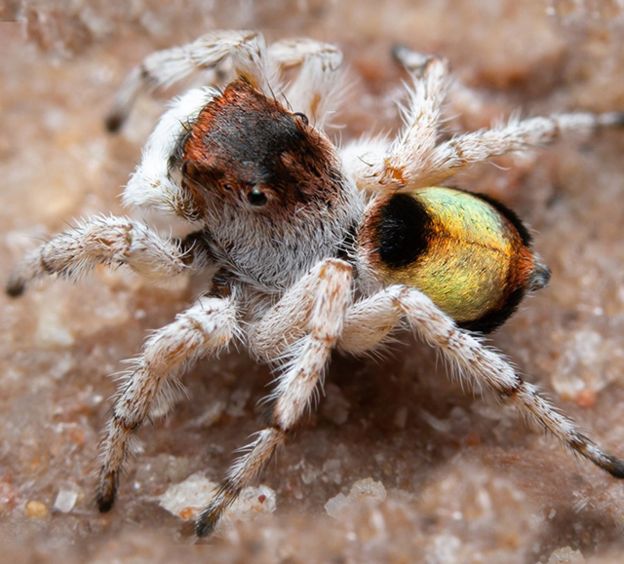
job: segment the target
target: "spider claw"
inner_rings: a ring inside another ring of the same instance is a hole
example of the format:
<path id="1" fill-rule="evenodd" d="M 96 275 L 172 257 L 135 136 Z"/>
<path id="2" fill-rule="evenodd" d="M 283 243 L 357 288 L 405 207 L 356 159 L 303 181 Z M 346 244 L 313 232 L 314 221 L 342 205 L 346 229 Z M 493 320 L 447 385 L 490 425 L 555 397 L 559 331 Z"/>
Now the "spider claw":
<path id="1" fill-rule="evenodd" d="M 211 535 L 214 531 L 215 526 L 217 521 L 209 519 L 202 516 L 196 521 L 195 526 L 195 535 L 198 537 L 205 537 Z"/>
<path id="2" fill-rule="evenodd" d="M 430 55 L 414 51 L 405 45 L 399 43 L 392 46 L 391 53 L 393 59 L 407 70 L 416 73 L 418 76 L 422 76 L 430 62 L 434 60 L 434 57 Z"/>
<path id="3" fill-rule="evenodd" d="M 5 291 L 7 295 L 13 298 L 19 297 L 24 293 L 26 285 L 22 277 L 15 275 L 11 275 L 5 287 Z"/>
<path id="4" fill-rule="evenodd" d="M 127 117 L 118 112 L 113 111 L 106 116 L 104 123 L 106 130 L 110 133 L 118 133 Z"/>
<path id="5" fill-rule="evenodd" d="M 612 455 L 606 455 L 607 463 L 604 464 L 603 469 L 605 470 L 614 477 L 620 479 L 624 479 L 624 460 L 618 458 Z"/>
<path id="6" fill-rule="evenodd" d="M 236 500 L 240 492 L 240 488 L 235 487 L 227 480 L 221 486 L 210 503 L 200 514 L 195 523 L 195 532 L 198 537 L 204 537 L 213 533 L 218 523 L 228 507 Z"/>
<path id="7" fill-rule="evenodd" d="M 222 503 L 215 506 L 212 505 L 202 512 L 195 522 L 195 533 L 197 537 L 205 537 L 211 535 L 214 531 L 219 521 L 224 510 Z"/>
<path id="8" fill-rule="evenodd" d="M 110 511 L 115 501 L 117 489 L 118 481 L 117 473 L 109 472 L 101 477 L 96 497 L 96 501 L 99 512 L 104 513 Z"/>

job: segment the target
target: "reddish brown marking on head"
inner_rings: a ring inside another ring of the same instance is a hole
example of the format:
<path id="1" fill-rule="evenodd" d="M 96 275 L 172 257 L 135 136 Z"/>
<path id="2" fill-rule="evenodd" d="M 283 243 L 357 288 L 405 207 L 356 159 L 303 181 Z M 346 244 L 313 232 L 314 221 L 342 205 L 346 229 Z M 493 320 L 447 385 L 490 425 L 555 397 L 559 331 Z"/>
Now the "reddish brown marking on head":
<path id="1" fill-rule="evenodd" d="M 222 94 L 207 105 L 199 115 L 183 147 L 183 170 L 186 188 L 205 200 L 215 196 L 253 208 L 270 210 L 289 209 L 313 200 L 322 201 L 329 206 L 339 192 L 342 180 L 331 144 L 318 132 L 306 124 L 302 118 L 286 110 L 280 103 L 265 96 L 244 80 L 237 80 L 229 85 Z"/>

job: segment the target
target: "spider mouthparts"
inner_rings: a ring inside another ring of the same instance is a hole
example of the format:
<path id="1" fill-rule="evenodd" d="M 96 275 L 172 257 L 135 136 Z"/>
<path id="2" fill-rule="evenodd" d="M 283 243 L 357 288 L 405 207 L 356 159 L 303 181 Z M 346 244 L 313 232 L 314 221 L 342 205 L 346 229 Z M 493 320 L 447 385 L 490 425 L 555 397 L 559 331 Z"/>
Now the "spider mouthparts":
<path id="1" fill-rule="evenodd" d="M 528 291 L 537 291 L 547 286 L 551 277 L 551 269 L 547 266 L 537 257 L 535 261 L 535 266 L 529 278 L 528 287 Z"/>

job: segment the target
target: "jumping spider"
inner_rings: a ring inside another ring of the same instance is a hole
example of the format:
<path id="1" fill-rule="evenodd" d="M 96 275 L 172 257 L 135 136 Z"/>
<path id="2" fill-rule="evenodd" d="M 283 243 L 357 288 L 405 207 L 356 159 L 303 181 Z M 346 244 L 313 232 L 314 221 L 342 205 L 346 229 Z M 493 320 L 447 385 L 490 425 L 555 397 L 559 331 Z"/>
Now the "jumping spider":
<path id="1" fill-rule="evenodd" d="M 261 34 L 246 32 L 212 32 L 188 45 L 154 53 L 129 74 L 118 93 L 106 126 L 115 131 L 123 124 L 139 92 L 171 84 L 198 71 L 210 72 L 213 85 L 223 79 L 224 89 L 211 86 L 195 88 L 176 98 L 157 124 L 123 193 L 124 203 L 187 222 L 189 235 L 179 240 L 166 240 L 143 223 L 124 217 L 91 217 L 47 242 L 23 261 L 8 282 L 7 293 L 17 297 L 33 279 L 52 272 L 74 280 L 97 264 L 127 265 L 141 274 L 158 279 L 214 267 L 212 288 L 168 325 L 151 335 L 119 390 L 102 445 L 97 502 L 103 513 L 112 507 L 131 436 L 152 413 L 164 413 L 178 378 L 200 357 L 221 352 L 233 341 L 241 341 L 258 360 L 275 363 L 279 369 L 269 425 L 258 433 L 226 475 L 217 494 L 197 519 L 196 532 L 200 537 L 212 531 L 225 510 L 264 467 L 317 394 L 333 348 L 358 356 L 384 344 L 395 327 L 406 327 L 437 350 L 466 383 L 478 390 L 485 388 L 512 403 L 574 451 L 618 478 L 624 478 L 624 462 L 606 453 L 516 373 L 502 356 L 484 344 L 479 334 L 493 330 L 509 317 L 526 293 L 545 287 L 550 272 L 533 249 L 530 233 L 511 210 L 485 196 L 438 185 L 467 166 L 489 158 L 550 143 L 570 133 L 590 133 L 605 126 L 624 126 L 624 113 L 573 113 L 531 118 L 438 141 L 438 124 L 449 82 L 446 61 L 400 49 L 395 53 L 413 77 L 403 128 L 395 140 L 362 140 L 337 149 L 323 132 L 339 82 L 342 56 L 337 47 L 306 39 L 276 42 L 267 48 Z M 289 67 L 300 69 L 288 88 L 280 86 L 279 76 Z"/>

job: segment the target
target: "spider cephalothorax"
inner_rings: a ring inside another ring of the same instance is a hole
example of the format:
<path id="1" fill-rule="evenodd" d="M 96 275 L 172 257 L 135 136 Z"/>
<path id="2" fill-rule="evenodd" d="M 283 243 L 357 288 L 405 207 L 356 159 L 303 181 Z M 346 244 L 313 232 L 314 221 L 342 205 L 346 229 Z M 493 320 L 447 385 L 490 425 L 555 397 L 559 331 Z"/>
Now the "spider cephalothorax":
<path id="1" fill-rule="evenodd" d="M 395 53 L 412 76 L 413 87 L 403 129 L 393 142 L 381 139 L 356 141 L 338 150 L 323 133 L 340 75 L 341 54 L 335 47 L 304 39 L 278 42 L 267 48 L 262 37 L 252 32 L 213 32 L 188 45 L 152 54 L 125 80 L 107 122 L 110 129 L 119 129 L 141 89 L 168 84 L 199 70 L 214 69 L 214 78 L 225 76 L 225 88 L 196 88 L 177 98 L 163 115 L 146 144 L 142 158 L 124 191 L 124 204 L 154 211 L 189 227 L 181 240 L 165 239 L 144 224 L 128 218 L 94 217 L 55 237 L 28 256 L 8 280 L 7 292 L 16 297 L 33 278 L 54 272 L 73 279 L 98 263 L 129 266 L 143 275 L 160 278 L 213 268 L 212 286 L 170 324 L 152 334 L 122 384 L 104 437 L 97 500 L 101 512 L 111 509 L 131 436 L 150 414 L 166 412 L 175 382 L 198 357 L 217 353 L 236 340 L 242 341 L 256 358 L 278 365 L 270 420 L 229 471 L 216 495 L 197 520 L 197 535 L 207 535 L 244 486 L 259 473 L 314 399 L 333 348 L 358 356 L 383 345 L 395 327 L 407 328 L 434 347 L 470 387 L 489 389 L 556 436 L 564 444 L 619 479 L 624 477 L 624 463 L 603 451 L 516 373 L 509 363 L 468 330 L 486 332 L 503 323 L 527 292 L 544 287 L 551 275 L 533 249 L 530 234 L 513 212 L 486 196 L 438 186 L 440 182 L 474 162 L 551 142 L 570 133 L 590 133 L 602 127 L 624 125 L 623 113 L 576 113 L 529 119 L 438 141 L 438 125 L 448 82 L 446 62 L 400 49 Z M 286 90 L 276 80 L 280 70 L 300 65 L 299 74 Z"/>
<path id="2" fill-rule="evenodd" d="M 243 78 L 230 84 L 200 111 L 181 143 L 182 190 L 193 202 L 196 217 L 204 221 L 211 234 L 211 252 L 221 262 L 228 263 L 239 276 L 260 284 L 268 291 L 286 287 L 343 241 L 346 223 L 355 223 L 359 209 L 354 189 L 342 173 L 334 147 L 323 134 L 310 125 L 305 115 L 286 110 L 280 102 L 264 95 Z M 287 254 L 282 251 L 286 244 L 292 251 Z"/>
<path id="3" fill-rule="evenodd" d="M 256 212 L 290 214 L 307 206 L 331 208 L 341 192 L 344 181 L 332 146 L 325 137 L 308 124 L 306 115 L 289 112 L 277 101 L 266 97 L 244 80 L 240 79 L 232 83 L 200 112 L 183 144 L 183 155 L 185 186 L 192 190 L 194 185 L 204 188 L 199 206 L 203 210 L 210 202 L 210 197 L 214 196 L 229 203 L 243 202 Z"/>

